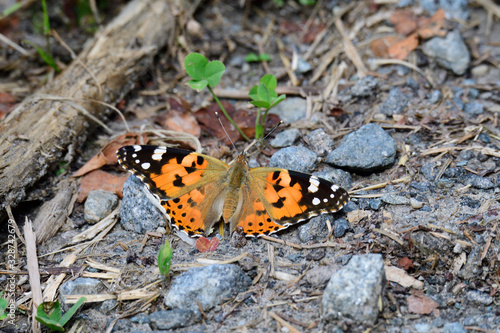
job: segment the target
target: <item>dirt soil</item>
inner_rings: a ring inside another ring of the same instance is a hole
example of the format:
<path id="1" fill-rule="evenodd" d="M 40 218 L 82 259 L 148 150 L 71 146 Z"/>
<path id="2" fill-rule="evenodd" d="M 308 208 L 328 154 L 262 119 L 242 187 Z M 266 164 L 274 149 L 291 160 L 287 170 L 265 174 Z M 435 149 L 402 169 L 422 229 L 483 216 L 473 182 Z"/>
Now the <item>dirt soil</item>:
<path id="1" fill-rule="evenodd" d="M 190 268 L 199 266 L 202 258 L 222 261 L 249 254 L 236 262 L 254 281 L 249 296 L 240 296 L 203 314 L 203 320 L 171 332 L 220 331 L 277 332 L 442 332 L 448 323 L 460 323 L 452 332 L 500 332 L 500 237 L 498 231 L 500 174 L 499 88 L 500 80 L 500 6 L 490 1 L 471 1 L 464 8 L 470 14 L 465 20 L 448 14 L 439 19 L 418 4 L 399 9 L 394 1 L 322 1 L 310 7 L 289 0 L 280 8 L 275 1 L 212 1 L 199 3 L 193 15 L 179 12 L 174 47 L 160 51 L 151 70 L 140 79 L 126 98 L 115 106 L 123 112 L 133 133 L 140 133 L 140 128 L 182 131 L 187 129 L 198 138 L 204 153 L 229 162 L 237 154 L 217 129 L 218 120 L 202 118 L 194 113 L 214 103 L 206 89 L 199 93 L 188 87 L 183 65 L 185 55 L 195 51 L 225 63 L 226 71 L 217 90 L 220 99 L 229 99 L 239 114 L 251 109 L 245 94 L 266 72 L 276 75 L 281 93 L 307 99 L 307 119 L 279 127 L 266 142 L 285 130 L 298 127 L 301 136 L 295 145 L 312 148 L 303 138 L 315 129 L 322 128 L 338 146 L 344 137 L 367 123 L 378 123 L 397 143 L 397 155 L 394 164 L 378 172 L 351 173 L 351 201 L 347 209 L 332 216 L 332 221 L 344 217 L 350 225 L 341 238 L 328 234 L 303 243 L 298 236 L 299 224 L 277 234 L 276 241 L 254 238 L 239 248 L 226 236 L 213 252 L 200 253 L 197 248 L 170 234 L 168 227 L 159 227 L 147 236 L 125 230 L 118 222 L 99 239 L 91 238 L 92 243 L 74 252 L 84 241 L 69 245 L 71 238 L 92 227 L 84 218 L 84 201 L 70 201 L 64 225 L 53 237 L 37 246 L 42 289 L 58 276 L 62 261 L 76 255 L 63 281 L 95 273 L 113 296 L 130 291 L 136 296 L 122 299 L 106 310 L 102 300 L 87 304 L 66 326 L 86 332 L 103 332 L 114 325 L 116 331 L 147 331 L 150 326 L 130 321 L 130 317 L 166 309 L 163 300 L 176 276 Z M 341 268 L 353 254 L 381 253 L 387 266 L 400 267 L 405 278 L 423 282 L 423 288 L 405 287 L 387 278 L 377 322 L 367 327 L 345 318 L 328 324 L 322 319 L 321 298 L 328 279 L 316 286 L 304 278 L 309 271 L 322 266 L 326 275 Z M 26 199 L 12 210 L 14 219 L 21 229 L 26 218 L 34 220 L 43 203 L 52 199 L 62 190 L 59 185 L 108 144 L 127 131 L 122 118 L 113 116 L 104 121 L 114 132 L 113 136 L 100 129 L 89 134 L 89 139 L 49 175 L 29 190 Z M 0 113 L 4 116 L 56 73 L 36 56 L 24 57 L 0 43 Z M 0 325 L 1 332 L 31 332 L 31 298 L 25 246 L 18 242 L 16 263 L 8 262 L 8 238 L 2 241 L 1 290 L 9 290 L 10 276 L 15 276 L 16 323 Z M 456 74 L 422 51 L 425 41 L 457 29 L 472 57 L 463 74 Z M 74 1 L 48 2 L 52 26 L 76 54 L 98 25 L 83 21 L 79 26 L 69 7 Z M 43 45 L 45 38 L 34 29 L 42 7 L 32 3 L 10 17 L 0 19 L 0 32 L 20 45 L 25 38 Z M 165 281 L 159 276 L 156 256 L 165 239 L 169 239 L 174 249 L 170 277 Z M 402 111 L 387 115 L 381 107 L 395 86 L 409 98 Z M 379 84 L 364 97 L 349 91 L 358 79 L 371 74 Z M 252 158 L 264 167 L 278 149 L 265 144 Z M 63 69 L 72 57 L 52 38 L 52 54 Z M 102 26 L 120 11 L 120 4 L 101 9 Z M 244 57 L 250 53 L 268 53 L 271 61 L 246 63 Z M 269 274 L 271 268 L 301 278 L 292 282 Z M 101 167 L 109 175 L 126 175 L 116 164 Z M 482 103 L 481 112 L 467 112 L 467 104 Z M 249 144 L 240 138 L 235 144 L 240 153 Z M 8 220 L 2 221 L 2 235 L 9 235 Z M 297 63 L 310 66 L 311 70 L 294 70 Z M 323 155 L 317 170 L 327 168 Z M 161 142 L 149 132 L 151 144 Z M 477 184 L 487 179 L 493 186 Z M 192 141 L 180 145 L 194 148 Z M 469 292 L 479 292 L 479 301 Z M 439 22 L 428 25 L 429 17 Z M 403 44 L 389 50 L 397 41 Z M 74 191 L 82 191 L 82 182 Z M 415 305 L 415 296 L 422 301 Z"/>

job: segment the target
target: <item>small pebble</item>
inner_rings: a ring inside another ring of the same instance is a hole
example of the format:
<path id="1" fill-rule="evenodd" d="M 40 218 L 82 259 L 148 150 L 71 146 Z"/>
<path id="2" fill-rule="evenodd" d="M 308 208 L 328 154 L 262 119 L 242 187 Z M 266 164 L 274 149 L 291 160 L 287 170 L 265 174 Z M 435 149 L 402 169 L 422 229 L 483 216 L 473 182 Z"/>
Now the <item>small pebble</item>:
<path id="1" fill-rule="evenodd" d="M 421 202 L 413 198 L 410 198 L 410 203 L 412 207 L 412 208 L 417 209 L 418 209 L 422 208 L 424 204 Z"/>

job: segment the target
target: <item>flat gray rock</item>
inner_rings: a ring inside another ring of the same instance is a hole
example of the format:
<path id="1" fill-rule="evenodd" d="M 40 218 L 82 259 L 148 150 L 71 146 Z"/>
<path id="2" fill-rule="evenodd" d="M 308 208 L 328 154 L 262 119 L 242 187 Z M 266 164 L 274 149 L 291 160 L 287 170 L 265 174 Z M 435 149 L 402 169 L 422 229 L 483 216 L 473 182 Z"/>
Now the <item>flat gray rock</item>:
<path id="1" fill-rule="evenodd" d="M 317 154 L 310 150 L 304 147 L 296 146 L 281 149 L 272 156 L 269 163 L 269 167 L 275 167 L 287 169 L 305 173 L 310 173 L 316 168 L 317 164 Z"/>
<path id="2" fill-rule="evenodd" d="M 270 144 L 272 147 L 279 148 L 287 147 L 293 145 L 293 144 L 300 136 L 300 130 L 296 128 L 291 128 L 278 133 L 271 141 L 270 139 Z"/>
<path id="3" fill-rule="evenodd" d="M 154 312 L 149 315 L 150 325 L 153 329 L 158 330 L 167 330 L 190 326 L 201 320 L 201 315 L 199 311 L 196 311 L 184 309 L 176 309 L 172 310 L 166 310 Z"/>
<path id="4" fill-rule="evenodd" d="M 84 217 L 87 222 L 94 224 L 100 221 L 108 215 L 114 210 L 118 203 L 118 199 L 117 195 L 111 192 L 105 191 L 101 189 L 97 190 L 90 191 L 84 205 Z"/>
<path id="5" fill-rule="evenodd" d="M 385 273 L 382 255 L 378 254 L 354 255 L 347 265 L 334 273 L 330 279 L 324 292 L 322 301 L 323 317 L 326 322 L 338 319 L 348 318 L 359 324 L 369 326 L 375 324 L 379 313 L 378 303 L 383 291 L 385 283 Z"/>
<path id="6" fill-rule="evenodd" d="M 120 210 L 120 223 L 125 230 L 132 231 L 138 233 L 144 233 L 147 231 L 155 231 L 160 226 L 166 226 L 165 218 L 162 212 L 152 203 L 147 194 L 147 190 L 143 182 L 133 175 L 130 175 L 123 187 L 123 198 Z"/>
<path id="7" fill-rule="evenodd" d="M 464 75 L 470 64 L 470 54 L 460 33 L 458 30 L 453 30 L 444 37 L 435 37 L 424 43 L 421 50 L 428 56 L 435 59 L 436 62 L 441 66 L 452 71 L 457 75 Z"/>
<path id="8" fill-rule="evenodd" d="M 234 297 L 240 292 L 245 291 L 251 284 L 251 279 L 243 271 L 240 267 L 232 264 L 226 265 L 217 264 L 203 267 L 193 268 L 183 273 L 174 280 L 165 300 L 165 305 L 173 309 L 188 309 L 196 311 L 199 310 L 197 302 L 199 302 L 203 310 L 206 311 Z"/>
<path id="9" fill-rule="evenodd" d="M 279 116 L 281 120 L 288 124 L 293 123 L 306 118 L 307 106 L 306 100 L 302 98 L 298 97 L 289 97 L 271 109 L 269 112 L 275 114 Z"/>
<path id="10" fill-rule="evenodd" d="M 326 162 L 334 166 L 347 169 L 351 171 L 364 173 L 377 171 L 391 165 L 395 162 L 397 144 L 395 140 L 378 125 L 372 123 L 363 126 L 358 130 L 345 136 L 338 148 L 327 155 Z"/>
<path id="11" fill-rule="evenodd" d="M 67 296 L 72 295 L 96 295 L 102 292 L 106 288 L 102 282 L 97 279 L 91 278 L 86 278 L 80 277 L 73 280 L 69 280 L 62 284 L 61 288 L 59 289 L 61 305 L 65 311 L 69 309 L 72 305 L 67 303 Z"/>

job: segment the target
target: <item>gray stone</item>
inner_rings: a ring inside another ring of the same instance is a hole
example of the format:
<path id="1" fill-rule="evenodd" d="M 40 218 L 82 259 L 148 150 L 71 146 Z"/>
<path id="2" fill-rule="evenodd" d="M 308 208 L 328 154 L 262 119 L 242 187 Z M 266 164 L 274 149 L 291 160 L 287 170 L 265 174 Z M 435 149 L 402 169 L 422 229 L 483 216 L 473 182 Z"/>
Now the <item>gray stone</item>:
<path id="1" fill-rule="evenodd" d="M 384 202 L 388 204 L 395 205 L 406 205 L 410 204 L 410 199 L 409 199 L 406 197 L 394 194 L 383 194 L 380 199 Z"/>
<path id="2" fill-rule="evenodd" d="M 105 314 L 109 314 L 114 310 L 118 303 L 117 301 L 113 299 L 109 299 L 102 302 L 101 306 L 99 308 L 100 311 Z"/>
<path id="3" fill-rule="evenodd" d="M 251 284 L 251 279 L 244 273 L 240 267 L 232 264 L 226 265 L 217 264 L 203 267 L 192 268 L 183 273 L 174 280 L 165 300 L 165 305 L 174 309 L 188 309 L 196 311 L 199 309 L 197 302 L 199 302 L 203 310 L 206 311 L 234 297 L 240 292 L 246 291 Z"/>
<path id="4" fill-rule="evenodd" d="M 482 177 L 478 175 L 472 173 L 468 173 L 461 177 L 460 176 L 460 181 L 466 185 L 469 185 L 475 188 L 482 189 L 490 189 L 495 187 L 495 185 L 492 181 L 485 177 Z"/>
<path id="5" fill-rule="evenodd" d="M 86 278 L 80 277 L 73 280 L 69 280 L 63 284 L 59 290 L 59 296 L 60 302 L 62 307 L 65 311 L 69 309 L 72 305 L 67 303 L 67 296 L 72 295 L 96 295 L 100 293 L 106 289 L 103 283 L 97 279 L 91 278 Z"/>
<path id="6" fill-rule="evenodd" d="M 449 17 L 457 19 L 465 22 L 469 19 L 469 15 L 468 4 L 467 0 L 439 0 L 439 5 L 446 13 Z"/>
<path id="7" fill-rule="evenodd" d="M 302 98 L 296 97 L 292 97 L 286 99 L 270 110 L 269 112 L 275 114 L 279 116 L 281 120 L 288 124 L 293 123 L 306 118 L 307 106 L 306 100 Z"/>
<path id="8" fill-rule="evenodd" d="M 475 290 L 469 290 L 471 291 L 467 291 L 466 295 L 468 300 L 485 305 L 489 305 L 493 303 L 494 299 L 486 293 Z"/>
<path id="9" fill-rule="evenodd" d="M 354 255 L 347 265 L 333 274 L 324 292 L 322 302 L 323 316 L 326 322 L 346 317 L 351 319 L 357 323 L 368 326 L 375 324 L 379 313 L 379 300 L 382 295 L 385 283 L 385 278 L 384 261 L 380 254 Z"/>
<path id="10" fill-rule="evenodd" d="M 375 124 L 368 124 L 363 126 L 358 130 L 345 136 L 337 149 L 330 153 L 326 158 L 326 162 L 334 166 L 358 172 L 373 172 L 393 164 L 396 156 L 396 149 L 397 145 L 395 140 L 379 126 Z"/>
<path id="11" fill-rule="evenodd" d="M 344 218 L 340 218 L 334 221 L 334 236 L 338 238 L 343 237 L 347 231 L 348 229 L 349 231 L 350 226 L 349 222 L 345 219 Z"/>
<path id="12" fill-rule="evenodd" d="M 434 181 L 439 170 L 435 163 L 430 162 L 428 163 L 427 163 L 422 166 L 420 171 L 423 176 L 429 181 Z"/>
<path id="13" fill-rule="evenodd" d="M 374 95 L 376 90 L 378 87 L 378 81 L 374 77 L 370 76 L 365 76 L 357 81 L 352 87 L 340 91 L 337 97 L 341 103 L 346 104 L 360 98 L 364 98 L 369 97 Z"/>
<path id="14" fill-rule="evenodd" d="M 300 130 L 296 128 L 291 128 L 278 133 L 271 141 L 270 139 L 270 144 L 272 147 L 279 148 L 291 146 L 300 136 Z"/>
<path id="15" fill-rule="evenodd" d="M 350 189 L 352 186 L 352 177 L 350 173 L 340 169 L 333 168 L 329 166 L 326 166 L 321 170 L 313 173 L 313 175 L 331 182 L 335 184 L 340 186 L 345 189 Z"/>
<path id="16" fill-rule="evenodd" d="M 409 100 L 408 96 L 404 93 L 398 87 L 394 87 L 390 89 L 389 95 L 380 108 L 380 112 L 386 115 L 391 116 L 395 114 L 401 114 L 405 109 L 407 105 Z"/>
<path id="17" fill-rule="evenodd" d="M 138 233 L 144 233 L 147 231 L 154 231 L 160 226 L 165 226 L 165 218 L 163 214 L 151 201 L 146 193 L 147 189 L 142 181 L 133 175 L 131 175 L 124 184 L 123 191 L 123 198 L 120 210 L 120 223 L 125 230 L 132 231 Z"/>
<path id="18" fill-rule="evenodd" d="M 375 199 L 370 199 L 370 208 L 374 210 L 379 210 L 381 206 L 382 202 L 381 199 L 377 198 L 373 198 Z"/>
<path id="19" fill-rule="evenodd" d="M 443 67 L 451 70 L 457 75 L 463 75 L 469 67 L 470 61 L 470 54 L 459 31 L 454 29 L 453 31 L 449 32 L 446 37 L 435 37 L 424 43 L 422 49 L 425 54 L 430 57 L 435 59 L 438 64 Z"/>
<path id="20" fill-rule="evenodd" d="M 466 104 L 465 104 L 464 108 L 464 112 L 470 115 L 478 115 L 483 113 L 484 111 L 484 105 L 478 102 L 474 101 Z"/>
<path id="21" fill-rule="evenodd" d="M 328 219 L 333 227 L 333 214 L 326 214 L 318 216 L 312 218 L 307 222 L 299 226 L 297 235 L 300 241 L 304 243 L 312 242 L 316 242 L 326 238 L 328 235 L 328 228 L 326 222 Z"/>
<path id="22" fill-rule="evenodd" d="M 316 129 L 308 134 L 305 138 L 306 142 L 308 142 L 313 152 L 320 156 L 324 156 L 331 152 L 335 148 L 335 144 L 333 139 L 322 129 Z"/>
<path id="23" fill-rule="evenodd" d="M 334 266 L 317 266 L 308 271 L 304 277 L 305 281 L 315 288 L 323 287 L 330 279 L 332 275 L 336 270 Z"/>
<path id="24" fill-rule="evenodd" d="M 297 62 L 294 71 L 297 74 L 303 74 L 308 72 L 312 70 L 312 67 L 309 62 L 306 61 L 303 57 L 297 56 Z"/>
<path id="25" fill-rule="evenodd" d="M 269 163 L 269 167 L 275 167 L 287 169 L 305 173 L 311 173 L 316 167 L 318 158 L 317 154 L 306 148 L 297 146 L 294 146 L 281 149 L 272 156 Z"/>
<path id="26" fill-rule="evenodd" d="M 481 250 L 479 246 L 475 246 L 471 251 L 467 257 L 467 261 L 459 272 L 458 276 L 465 280 L 471 280 L 477 278 L 481 275 L 482 271 L 481 256 Z"/>
<path id="27" fill-rule="evenodd" d="M 453 323 L 448 323 L 444 324 L 443 329 L 443 333 L 467 333 L 467 332 L 463 325 L 458 322 L 451 322 Z"/>
<path id="28" fill-rule="evenodd" d="M 186 309 L 174 309 L 172 310 L 166 310 L 158 311 L 154 312 L 149 315 L 150 325 L 152 329 L 157 330 L 167 330 L 191 326 L 192 325 L 200 321 L 201 321 L 201 314 L 199 311 L 195 311 Z"/>
<path id="29" fill-rule="evenodd" d="M 97 190 L 90 191 L 84 205 L 84 217 L 87 222 L 94 224 L 100 221 L 112 212 L 118 204 L 118 197 L 114 193 L 102 190 Z"/>
<path id="30" fill-rule="evenodd" d="M 141 324 L 149 324 L 151 321 L 150 317 L 147 314 L 143 313 L 139 313 L 139 314 L 131 318 L 130 319 L 131 322 Z"/>
<path id="31" fill-rule="evenodd" d="M 356 82 L 351 88 L 351 92 L 353 96 L 358 97 L 369 97 L 373 95 L 378 86 L 378 80 L 371 76 L 366 76 L 356 81 Z"/>
<path id="32" fill-rule="evenodd" d="M 438 103 L 441 99 L 442 99 L 443 95 L 441 91 L 436 89 L 437 90 L 433 90 L 429 97 L 429 102 L 433 103 L 434 104 Z"/>

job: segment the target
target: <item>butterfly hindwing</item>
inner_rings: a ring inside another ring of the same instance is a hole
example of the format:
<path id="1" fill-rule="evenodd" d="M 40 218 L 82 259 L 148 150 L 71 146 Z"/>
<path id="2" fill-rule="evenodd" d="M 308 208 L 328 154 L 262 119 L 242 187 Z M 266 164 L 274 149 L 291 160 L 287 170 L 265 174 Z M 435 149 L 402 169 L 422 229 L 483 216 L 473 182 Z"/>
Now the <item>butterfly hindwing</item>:
<path id="1" fill-rule="evenodd" d="M 251 181 L 255 183 L 254 189 L 263 202 L 267 212 L 272 219 L 279 225 L 289 225 L 320 214 L 337 212 L 344 206 L 349 199 L 347 191 L 332 183 L 323 179 L 311 175 L 289 170 L 263 167 L 263 168 L 250 169 Z"/>

